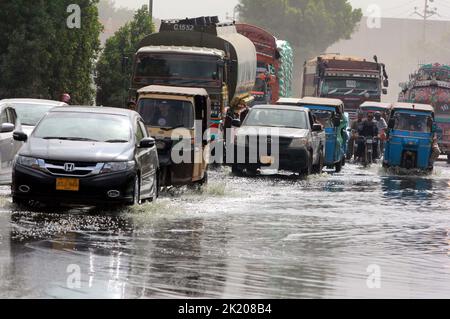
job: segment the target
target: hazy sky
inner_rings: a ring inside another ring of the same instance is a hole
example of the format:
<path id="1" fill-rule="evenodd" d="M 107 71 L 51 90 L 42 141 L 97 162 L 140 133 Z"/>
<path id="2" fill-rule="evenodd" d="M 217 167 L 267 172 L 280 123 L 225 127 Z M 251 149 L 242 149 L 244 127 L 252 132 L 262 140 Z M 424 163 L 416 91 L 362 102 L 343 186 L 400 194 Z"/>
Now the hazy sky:
<path id="1" fill-rule="evenodd" d="M 227 15 L 232 16 L 233 10 L 239 0 L 154 0 L 154 8 L 155 16 L 159 18 L 176 18 L 193 17 L 205 15 L 218 15 L 223 19 Z M 417 15 L 412 15 L 416 6 L 423 12 L 424 0 L 349 0 L 353 5 L 366 11 L 369 5 L 378 4 L 382 11 L 382 16 L 389 17 L 407 18 L 418 17 Z M 439 19 L 450 19 L 450 0 L 430 0 L 432 9 L 436 6 L 441 17 L 435 16 Z M 115 0 L 117 5 L 132 8 L 136 8 L 149 3 L 149 0 Z"/>

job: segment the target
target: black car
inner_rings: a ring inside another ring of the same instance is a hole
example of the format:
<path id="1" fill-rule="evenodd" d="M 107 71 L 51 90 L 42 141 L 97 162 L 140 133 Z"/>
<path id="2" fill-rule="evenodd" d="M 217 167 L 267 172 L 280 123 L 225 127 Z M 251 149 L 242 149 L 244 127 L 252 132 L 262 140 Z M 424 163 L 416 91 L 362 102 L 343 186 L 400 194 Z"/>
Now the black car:
<path id="1" fill-rule="evenodd" d="M 21 149 L 15 159 L 13 170 L 12 195 L 14 203 L 27 204 L 30 200 L 53 204 L 97 205 L 122 204 L 135 205 L 144 200 L 155 200 L 158 195 L 158 172 L 159 166 L 155 140 L 149 136 L 141 117 L 134 111 L 112 108 L 82 107 L 54 108 L 42 119 L 29 138 L 25 133 L 19 132 L 14 133 L 14 139 L 27 142 Z"/>

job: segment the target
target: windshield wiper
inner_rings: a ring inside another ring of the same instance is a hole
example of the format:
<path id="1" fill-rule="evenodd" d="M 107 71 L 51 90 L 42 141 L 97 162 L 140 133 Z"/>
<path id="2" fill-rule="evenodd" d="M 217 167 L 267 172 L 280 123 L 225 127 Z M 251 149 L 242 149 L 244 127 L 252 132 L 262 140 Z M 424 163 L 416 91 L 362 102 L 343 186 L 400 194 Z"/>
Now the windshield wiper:
<path id="1" fill-rule="evenodd" d="M 77 141 L 82 141 L 99 142 L 96 140 L 88 138 L 74 137 L 45 137 L 42 139 L 49 140 L 60 140 Z"/>
<path id="2" fill-rule="evenodd" d="M 128 143 L 128 141 L 126 140 L 116 139 L 113 139 L 105 141 L 105 143 Z"/>
<path id="3" fill-rule="evenodd" d="M 160 128 L 161 130 L 166 131 L 174 130 L 179 128 L 183 128 L 185 126 L 182 124 L 174 127 L 168 128 Z"/>

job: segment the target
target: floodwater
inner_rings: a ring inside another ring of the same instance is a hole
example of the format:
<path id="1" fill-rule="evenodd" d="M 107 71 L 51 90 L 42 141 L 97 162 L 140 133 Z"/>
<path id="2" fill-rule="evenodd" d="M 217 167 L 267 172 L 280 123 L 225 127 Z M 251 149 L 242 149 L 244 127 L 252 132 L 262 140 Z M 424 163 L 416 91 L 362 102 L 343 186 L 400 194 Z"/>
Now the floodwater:
<path id="1" fill-rule="evenodd" d="M 330 172 L 303 180 L 287 175 L 247 177 L 233 177 L 228 168 L 216 168 L 210 174 L 210 185 L 201 192 L 179 190 L 163 195 L 158 202 L 124 211 L 75 210 L 52 212 L 20 212 L 11 202 L 7 188 L 1 189 L 0 206 L 0 297 L 9 298 L 308 298 L 450 298 L 450 167 L 442 161 L 431 176 L 392 176 L 377 166 L 366 169 L 348 164 L 340 174 Z"/>

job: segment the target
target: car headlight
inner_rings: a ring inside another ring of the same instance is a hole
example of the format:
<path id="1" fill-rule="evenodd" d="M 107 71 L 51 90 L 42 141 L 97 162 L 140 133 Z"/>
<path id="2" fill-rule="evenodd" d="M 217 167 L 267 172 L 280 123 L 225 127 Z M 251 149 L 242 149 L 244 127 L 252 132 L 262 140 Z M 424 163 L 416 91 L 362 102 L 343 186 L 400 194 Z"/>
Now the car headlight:
<path id="1" fill-rule="evenodd" d="M 291 147 L 303 147 L 307 145 L 308 143 L 308 139 L 306 138 L 294 138 L 291 143 L 290 146 Z"/>
<path id="2" fill-rule="evenodd" d="M 130 161 L 126 162 L 113 162 L 105 163 L 101 171 L 102 174 L 105 173 L 119 172 L 128 170 L 134 168 L 135 164 L 135 162 L 133 161 Z"/>
<path id="3" fill-rule="evenodd" d="M 44 169 L 44 161 L 36 158 L 23 156 L 18 155 L 15 160 L 16 164 L 27 167 L 35 169 L 40 170 Z"/>

